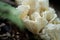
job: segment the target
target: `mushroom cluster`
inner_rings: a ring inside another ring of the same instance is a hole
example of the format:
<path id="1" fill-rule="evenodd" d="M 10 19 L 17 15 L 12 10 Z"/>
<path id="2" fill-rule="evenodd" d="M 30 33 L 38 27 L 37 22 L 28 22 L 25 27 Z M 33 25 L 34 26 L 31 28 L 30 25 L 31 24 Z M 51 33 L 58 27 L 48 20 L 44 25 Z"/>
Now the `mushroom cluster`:
<path id="1" fill-rule="evenodd" d="M 15 9 L 18 9 L 20 12 L 19 19 L 20 17 L 23 21 L 27 29 L 34 34 L 36 34 L 40 35 L 42 39 L 47 40 L 60 40 L 60 34 L 59 36 L 60 32 L 59 29 L 60 31 L 60 20 L 57 16 L 56 12 L 55 11 L 52 7 L 49 6 L 49 0 L 16 0 L 16 2 L 18 5 L 19 6 Z"/>

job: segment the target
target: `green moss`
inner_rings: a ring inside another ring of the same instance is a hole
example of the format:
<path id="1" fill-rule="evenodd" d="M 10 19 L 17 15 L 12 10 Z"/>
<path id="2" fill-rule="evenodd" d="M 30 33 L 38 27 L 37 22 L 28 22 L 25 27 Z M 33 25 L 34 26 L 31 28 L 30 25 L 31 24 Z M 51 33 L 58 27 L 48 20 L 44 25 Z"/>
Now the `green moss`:
<path id="1" fill-rule="evenodd" d="M 10 5 L 6 3 L 0 2 L 0 17 L 3 16 L 3 17 L 8 19 L 14 23 L 22 30 L 24 29 L 24 26 L 22 20 L 19 18 L 18 17 L 20 12 L 15 8 Z"/>

